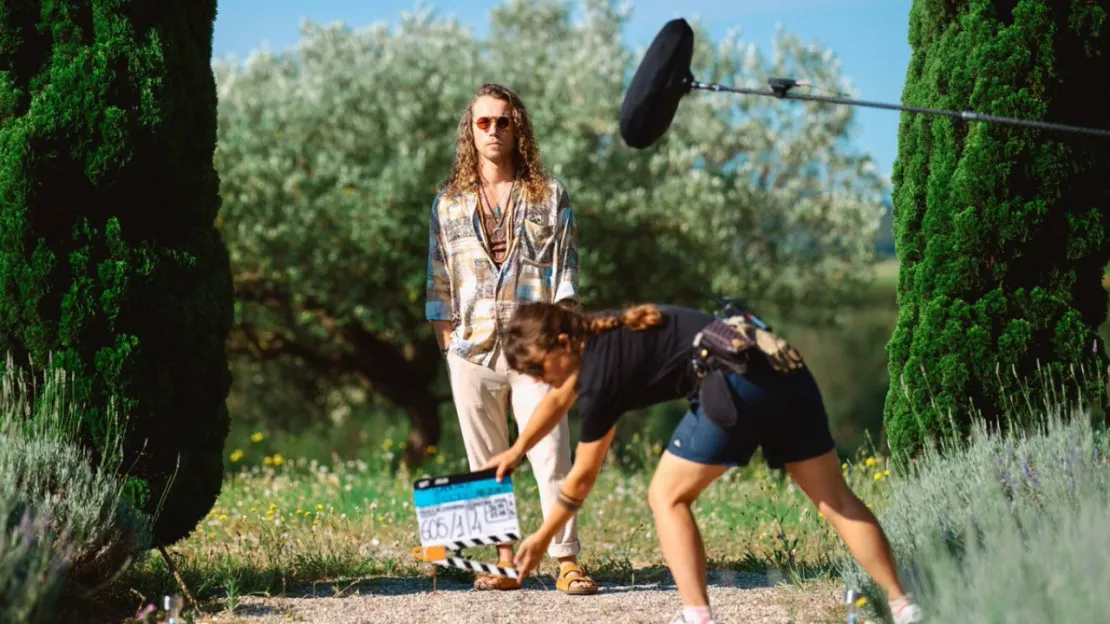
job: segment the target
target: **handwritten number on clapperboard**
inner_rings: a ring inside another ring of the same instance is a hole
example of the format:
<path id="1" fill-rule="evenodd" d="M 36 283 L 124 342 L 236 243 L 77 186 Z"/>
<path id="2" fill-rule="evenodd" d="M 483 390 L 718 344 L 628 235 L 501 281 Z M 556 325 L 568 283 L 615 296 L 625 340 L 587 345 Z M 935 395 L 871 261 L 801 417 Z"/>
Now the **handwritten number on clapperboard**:
<path id="1" fill-rule="evenodd" d="M 420 527 L 422 540 L 426 541 L 452 539 L 461 539 L 467 536 L 481 535 L 483 530 L 481 519 L 476 507 L 469 507 L 464 510 L 460 509 L 452 510 L 448 516 L 440 515 L 428 518 L 422 522 Z"/>

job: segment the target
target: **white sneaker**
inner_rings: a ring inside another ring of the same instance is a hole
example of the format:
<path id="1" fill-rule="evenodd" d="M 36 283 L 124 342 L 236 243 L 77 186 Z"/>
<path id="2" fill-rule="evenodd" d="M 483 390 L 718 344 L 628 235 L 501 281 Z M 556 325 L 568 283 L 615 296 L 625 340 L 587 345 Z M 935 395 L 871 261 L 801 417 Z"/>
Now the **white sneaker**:
<path id="1" fill-rule="evenodd" d="M 681 611 L 676 618 L 670 624 L 690 624 L 690 622 L 685 619 L 684 615 Z M 725 624 L 718 620 L 714 619 L 710 621 L 710 624 Z"/>
<path id="2" fill-rule="evenodd" d="M 894 616 L 894 620 L 895 624 L 918 624 L 923 621 L 923 610 L 917 605 L 911 603 Z"/>

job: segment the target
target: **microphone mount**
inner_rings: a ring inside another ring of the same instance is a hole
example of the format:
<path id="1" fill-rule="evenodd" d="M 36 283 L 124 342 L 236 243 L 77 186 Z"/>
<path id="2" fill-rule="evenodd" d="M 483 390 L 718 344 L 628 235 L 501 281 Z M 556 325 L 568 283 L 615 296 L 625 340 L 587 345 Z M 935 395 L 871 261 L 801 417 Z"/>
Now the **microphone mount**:
<path id="1" fill-rule="evenodd" d="M 769 89 L 758 89 L 728 86 L 717 83 L 707 83 L 689 77 L 686 81 L 686 89 L 695 89 L 774 97 L 780 99 L 812 101 L 835 104 L 850 105 L 950 117 L 971 121 L 978 121 L 1046 130 L 1050 130 L 1110 138 L 1110 130 L 1047 122 L 1027 120 L 983 114 L 969 111 L 955 111 L 923 107 L 900 105 L 836 97 L 791 93 L 790 91 L 799 85 L 798 81 L 790 78 L 772 78 L 768 80 Z"/>

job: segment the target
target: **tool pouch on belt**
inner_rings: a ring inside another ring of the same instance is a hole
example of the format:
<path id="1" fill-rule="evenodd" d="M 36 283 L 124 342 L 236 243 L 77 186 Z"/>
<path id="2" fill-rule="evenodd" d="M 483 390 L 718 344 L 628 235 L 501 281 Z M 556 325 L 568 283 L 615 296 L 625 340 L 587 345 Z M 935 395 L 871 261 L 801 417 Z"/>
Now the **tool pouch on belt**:
<path id="1" fill-rule="evenodd" d="M 734 427 L 738 421 L 739 416 L 732 390 L 727 380 L 727 372 L 732 371 L 742 375 L 746 374 L 752 358 L 763 356 L 774 371 L 783 374 L 791 374 L 805 366 L 800 352 L 766 329 L 766 325 L 747 314 L 713 321 L 694 337 L 693 346 L 700 379 L 698 390 L 699 400 L 707 417 L 717 425 L 726 429 Z"/>

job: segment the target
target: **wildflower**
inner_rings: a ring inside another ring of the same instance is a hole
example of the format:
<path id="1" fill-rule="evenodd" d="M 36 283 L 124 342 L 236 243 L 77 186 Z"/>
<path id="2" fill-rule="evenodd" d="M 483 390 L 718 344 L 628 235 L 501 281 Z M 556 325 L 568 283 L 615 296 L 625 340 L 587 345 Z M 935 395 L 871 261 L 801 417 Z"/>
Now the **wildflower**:
<path id="1" fill-rule="evenodd" d="M 437 449 L 435 445 L 431 445 L 427 447 L 427 454 L 431 456 L 432 455 L 436 455 L 437 451 Z"/>
<path id="2" fill-rule="evenodd" d="M 889 469 L 885 469 L 883 473 L 884 477 L 890 477 L 890 471 Z"/>
<path id="3" fill-rule="evenodd" d="M 237 449 L 229 455 L 229 458 L 232 463 L 236 463 L 244 457 L 245 453 L 241 449 Z"/>
<path id="4" fill-rule="evenodd" d="M 273 457 L 273 462 L 274 466 L 281 466 L 284 462 L 284 458 L 280 453 L 276 453 Z"/>
<path id="5" fill-rule="evenodd" d="M 875 472 L 873 476 L 873 477 L 875 481 L 879 481 L 883 478 L 883 474 L 880 472 Z"/>
<path id="6" fill-rule="evenodd" d="M 865 462 L 866 467 L 873 467 L 877 465 L 878 464 L 878 460 L 873 456 L 872 457 L 868 457 Z"/>
<path id="7" fill-rule="evenodd" d="M 843 472 L 847 472 L 849 467 L 847 463 L 842 463 L 842 465 L 841 467 Z"/>
<path id="8" fill-rule="evenodd" d="M 317 511 L 322 511 L 324 508 L 325 507 L 321 504 L 317 504 L 316 507 Z"/>
<path id="9" fill-rule="evenodd" d="M 823 519 L 825 518 L 824 514 L 820 512 L 818 512 L 818 518 Z"/>
<path id="10" fill-rule="evenodd" d="M 225 514 L 223 514 L 218 517 L 218 520 L 222 522 L 227 520 L 228 518 L 229 517 Z"/>
<path id="11" fill-rule="evenodd" d="M 254 432 L 250 437 L 250 441 L 253 443 L 260 443 L 264 438 L 264 434 L 261 432 Z"/>
<path id="12" fill-rule="evenodd" d="M 266 466 L 272 466 L 273 464 L 273 459 L 269 456 L 265 456 L 263 459 L 263 464 Z"/>
<path id="13" fill-rule="evenodd" d="M 250 510 L 251 513 L 257 513 L 257 508 L 253 507 Z"/>
<path id="14" fill-rule="evenodd" d="M 392 448 L 394 444 L 392 438 L 388 438 L 382 442 L 382 447 L 384 450 L 388 450 Z"/>
<path id="15" fill-rule="evenodd" d="M 868 601 L 867 601 L 866 597 L 860 596 L 856 601 L 855 605 L 857 608 L 861 608 L 865 605 L 866 605 Z"/>

